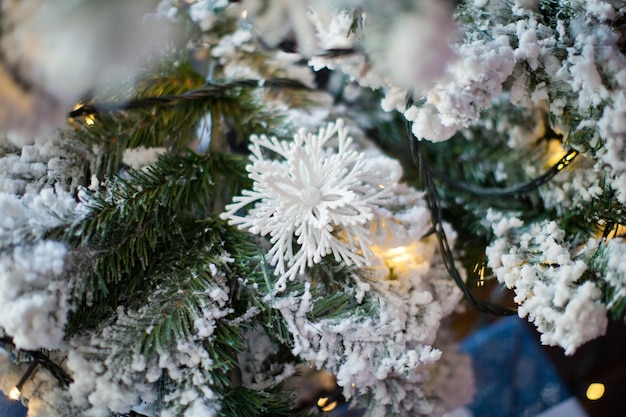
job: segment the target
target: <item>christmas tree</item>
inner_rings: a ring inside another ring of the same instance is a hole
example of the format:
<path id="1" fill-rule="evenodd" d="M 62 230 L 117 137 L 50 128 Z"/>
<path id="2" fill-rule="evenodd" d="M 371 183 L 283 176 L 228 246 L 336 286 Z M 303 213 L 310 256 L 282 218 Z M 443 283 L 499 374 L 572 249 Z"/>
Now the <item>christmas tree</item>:
<path id="1" fill-rule="evenodd" d="M 517 314 L 535 325 L 544 344 L 561 347 L 567 355 L 604 333 L 609 319 L 624 320 L 626 305 L 626 245 L 622 238 L 626 201 L 626 39 L 626 2 L 618 0 L 393 0 L 253 0 L 73 1 L 7 0 L 0 3 L 0 309 L 0 390 L 27 403 L 29 416 L 308 416 L 332 409 L 337 394 L 369 416 L 438 416 L 470 401 L 474 390 L 468 357 L 458 352 L 449 319 L 458 309 L 469 308 L 495 315 Z M 515 309 L 480 298 L 473 290 L 490 280 L 511 290 Z M 303 386 L 316 377 L 327 391 L 318 403 Z"/>

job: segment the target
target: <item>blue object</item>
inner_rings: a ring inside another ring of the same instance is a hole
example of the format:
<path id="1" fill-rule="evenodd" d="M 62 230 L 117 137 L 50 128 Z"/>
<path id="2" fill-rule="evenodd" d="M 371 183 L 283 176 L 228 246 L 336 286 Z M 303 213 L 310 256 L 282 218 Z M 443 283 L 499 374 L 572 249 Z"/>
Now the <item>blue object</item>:
<path id="1" fill-rule="evenodd" d="M 461 348 L 471 356 L 475 375 L 476 391 L 473 401 L 468 407 L 474 413 L 474 417 L 533 417 L 572 396 L 571 395 L 529 328 L 520 318 L 514 316 L 501 319 L 495 323 L 472 334 L 461 343 Z"/>
<path id="2" fill-rule="evenodd" d="M 27 408 L 19 401 L 12 400 L 6 396 L 4 394 L 1 390 L 0 393 L 0 416 L 5 417 L 26 417 L 27 413 Z"/>

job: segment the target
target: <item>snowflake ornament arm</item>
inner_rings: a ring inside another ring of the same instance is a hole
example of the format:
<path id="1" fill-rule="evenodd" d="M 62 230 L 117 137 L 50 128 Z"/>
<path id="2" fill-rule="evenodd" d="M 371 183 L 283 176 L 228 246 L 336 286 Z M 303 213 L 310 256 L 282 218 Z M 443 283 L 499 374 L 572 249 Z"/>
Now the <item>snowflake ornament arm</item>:
<path id="1" fill-rule="evenodd" d="M 267 254 L 278 278 L 276 290 L 283 290 L 286 282 L 305 272 L 305 268 L 320 262 L 324 256 L 331 254 L 338 260 L 350 265 L 364 266 L 371 255 L 369 231 L 365 224 L 372 219 L 375 207 L 385 199 L 388 192 L 386 187 L 371 182 L 385 182 L 368 171 L 370 169 L 364 156 L 353 148 L 353 143 L 341 119 L 322 128 L 315 134 L 299 131 L 291 142 L 260 136 L 251 136 L 249 176 L 254 182 L 253 189 L 243 191 L 241 196 L 235 197 L 222 216 L 232 224 L 261 236 L 269 235 L 272 246 Z M 240 215 L 240 210 L 250 207 L 246 215 Z M 277 159 L 265 159 L 268 152 Z"/>

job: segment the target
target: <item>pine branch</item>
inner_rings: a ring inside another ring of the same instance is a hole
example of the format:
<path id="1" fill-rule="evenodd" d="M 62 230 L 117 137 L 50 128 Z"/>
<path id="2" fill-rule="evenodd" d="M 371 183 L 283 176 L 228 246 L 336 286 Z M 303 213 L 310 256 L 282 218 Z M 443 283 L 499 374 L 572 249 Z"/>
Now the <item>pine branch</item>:
<path id="1" fill-rule="evenodd" d="M 558 221 L 562 228 L 569 231 L 570 235 L 576 238 L 590 237 L 604 230 L 608 231 L 615 225 L 626 225 L 626 207 L 618 201 L 610 178 L 603 178 L 600 182 L 600 186 L 602 190 L 600 194 L 591 198 L 587 201 L 583 200 L 576 205 L 568 207 L 560 214 Z"/>
<path id="2" fill-rule="evenodd" d="M 77 251 L 91 253 L 92 261 L 91 271 L 79 271 L 85 278 L 75 287 L 75 298 L 84 300 L 84 305 L 76 311 L 81 317 L 83 308 L 90 314 L 93 301 L 100 314 L 108 314 L 115 309 L 121 299 L 128 297 L 145 286 L 144 279 L 154 267 L 155 263 L 174 248 L 196 240 L 194 236 L 197 230 L 203 228 L 196 221 L 210 215 L 214 211 L 219 212 L 222 207 L 214 207 L 217 193 L 231 192 L 247 184 L 248 178 L 243 176 L 245 160 L 241 157 L 217 153 L 202 156 L 188 152 L 185 156 L 164 155 L 152 166 L 143 171 L 129 171 L 126 178 L 116 177 L 105 192 L 88 194 L 86 201 L 92 211 L 88 216 L 66 227 L 60 227 L 50 233 L 50 237 L 60 238 L 79 248 Z M 227 187 L 224 191 L 216 183 Z M 81 326 L 89 321 L 80 320 Z"/>
<path id="3" fill-rule="evenodd" d="M 618 320 L 626 322 L 626 294 L 623 281 L 620 277 L 620 273 L 615 271 L 616 265 L 609 265 L 609 258 L 615 258 L 615 253 L 611 256 L 608 252 L 608 246 L 611 236 L 617 234 L 617 229 L 614 225 L 609 223 L 605 230 L 604 237 L 588 261 L 589 268 L 584 275 L 584 280 L 593 280 L 602 290 L 602 301 L 606 304 L 609 315 L 614 320 Z M 612 236 L 613 239 L 622 239 L 622 236 Z M 607 279 L 607 273 L 612 275 L 613 279 Z"/>
<path id="4" fill-rule="evenodd" d="M 266 330 L 267 335 L 279 345 L 290 346 L 293 344 L 293 339 L 287 325 L 279 312 L 272 308 L 268 308 L 268 304 L 265 298 L 272 297 L 275 279 L 266 262 L 263 254 L 257 249 L 255 259 L 258 261 L 257 268 L 246 275 L 253 283 L 243 288 L 241 296 L 247 298 L 249 305 L 258 308 L 261 313 L 259 322 Z"/>
<path id="5" fill-rule="evenodd" d="M 292 409 L 292 403 L 293 399 L 288 391 L 283 391 L 282 386 L 278 385 L 266 390 L 259 391 L 248 389 L 244 387 L 236 387 L 226 393 L 223 400 L 223 407 L 221 413 L 224 416 L 251 417 L 270 417 L 293 416 Z M 302 412 L 298 415 L 305 415 Z"/>
<path id="6" fill-rule="evenodd" d="M 459 133 L 449 140 L 441 143 L 421 143 L 422 151 L 429 162 L 441 199 L 446 202 L 444 216 L 455 225 L 457 230 L 464 230 L 473 235 L 483 235 L 489 232 L 482 221 L 487 210 L 491 208 L 506 211 L 519 211 L 524 213 L 524 218 L 544 218 L 552 214 L 546 209 L 541 196 L 545 186 L 560 172 L 579 160 L 577 150 L 564 151 L 560 160 L 546 169 L 548 156 L 554 156 L 554 145 L 563 141 L 563 136 L 553 130 L 546 114 L 540 110 L 526 110 L 514 107 L 509 102 L 501 102 L 484 113 L 480 123 Z M 517 126 L 517 133 L 509 137 L 508 126 Z M 511 139 L 519 143 L 513 149 L 510 145 Z M 517 185 L 506 184 L 514 181 L 521 183 Z"/>
<path id="7" fill-rule="evenodd" d="M 310 289 L 313 297 L 311 310 L 307 313 L 308 319 L 312 321 L 319 321 L 345 318 L 347 315 L 365 317 L 371 316 L 374 312 L 374 308 L 366 299 L 359 303 L 354 296 L 354 279 L 350 268 L 340 264 L 331 257 L 325 257 L 321 263 L 310 268 L 310 273 L 311 281 L 316 284 Z M 297 290 L 302 291 L 304 288 L 297 284 Z M 294 287 L 293 284 L 287 287 Z"/>
<path id="8" fill-rule="evenodd" d="M 197 136 L 197 127 L 201 118 L 209 116 L 213 123 L 210 133 L 213 141 L 228 141 L 230 146 L 241 147 L 250 135 L 263 133 L 271 135 L 279 133 L 275 128 L 282 125 L 282 116 L 268 109 L 258 91 L 293 90 L 310 91 L 308 87 L 295 80 L 283 78 L 274 78 L 266 80 L 241 80 L 224 83 L 207 83 L 186 64 L 164 70 L 163 74 L 144 77 L 138 86 L 117 92 L 109 92 L 108 97 L 125 97 L 132 90 L 133 97 L 117 102 L 108 102 L 99 96 L 92 97 L 69 114 L 70 118 L 80 130 L 83 142 L 98 144 L 102 149 L 97 173 L 99 178 L 118 173 L 122 164 L 123 153 L 127 149 L 141 147 L 165 147 L 178 154 L 193 144 Z"/>
<path id="9" fill-rule="evenodd" d="M 204 375 L 210 387 L 217 395 L 224 416 L 257 416 L 290 415 L 292 400 L 288 393 L 277 389 L 255 391 L 242 388 L 236 375 L 239 369 L 238 354 L 245 346 L 242 333 L 245 329 L 252 327 L 253 323 L 237 321 L 243 310 L 262 305 L 254 302 L 255 284 L 264 280 L 262 270 L 258 264 L 258 248 L 248 235 L 230 227 L 220 220 L 202 223 L 199 239 L 173 250 L 177 253 L 167 253 L 151 276 L 149 288 L 156 289 L 148 293 L 148 297 L 126 305 L 129 313 L 112 324 L 105 326 L 107 334 L 106 343 L 113 348 L 105 362 L 117 369 L 130 369 L 134 355 L 143 355 L 147 361 L 155 363 L 164 351 L 175 355 L 178 344 L 187 342 L 201 345 L 210 357 L 211 368 L 188 369 L 185 374 L 190 378 L 166 384 L 166 391 L 175 390 L 197 389 L 190 379 L 196 380 L 198 374 Z M 213 311 L 206 303 L 216 287 L 228 292 L 228 302 L 221 309 L 229 312 L 221 318 L 217 318 L 213 334 L 207 339 L 198 338 L 197 320 L 206 320 L 208 312 Z M 162 406 L 183 412 L 185 407 L 175 402 L 167 402 Z M 265 308 L 259 312 L 263 318 Z M 134 297 L 141 298 L 136 292 Z"/>

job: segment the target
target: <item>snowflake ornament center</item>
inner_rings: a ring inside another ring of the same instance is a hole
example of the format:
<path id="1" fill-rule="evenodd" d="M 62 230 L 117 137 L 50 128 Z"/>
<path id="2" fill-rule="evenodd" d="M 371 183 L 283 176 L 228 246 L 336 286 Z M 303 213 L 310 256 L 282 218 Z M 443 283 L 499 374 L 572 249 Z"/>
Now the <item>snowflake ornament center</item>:
<path id="1" fill-rule="evenodd" d="M 383 175 L 385 184 L 394 184 L 396 179 L 380 173 L 395 170 L 379 168 L 380 159 L 367 159 L 354 147 L 342 120 L 338 120 L 318 130 L 317 134 L 306 133 L 303 129 L 294 135 L 293 141 L 281 141 L 274 137 L 254 136 L 250 138 L 251 162 L 246 168 L 254 182 L 252 190 L 245 190 L 241 196 L 236 196 L 222 216 L 232 224 L 262 236 L 269 236 L 272 246 L 268 253 L 269 263 L 275 267 L 274 274 L 279 277 L 274 287 L 278 291 L 283 291 L 287 282 L 305 274 L 307 267 L 320 263 L 324 257 L 329 255 L 349 265 L 364 266 L 372 254 L 369 245 L 371 241 L 368 224 L 380 204 L 385 204 L 390 189 L 377 187 Z M 265 150 L 271 151 L 275 159 L 266 159 Z M 246 215 L 238 214 L 246 207 L 250 207 Z"/>
<path id="2" fill-rule="evenodd" d="M 321 198 L 321 193 L 319 189 L 313 186 L 307 186 L 301 191 L 299 196 L 303 205 L 307 207 L 312 208 L 316 206 L 319 202 Z"/>

